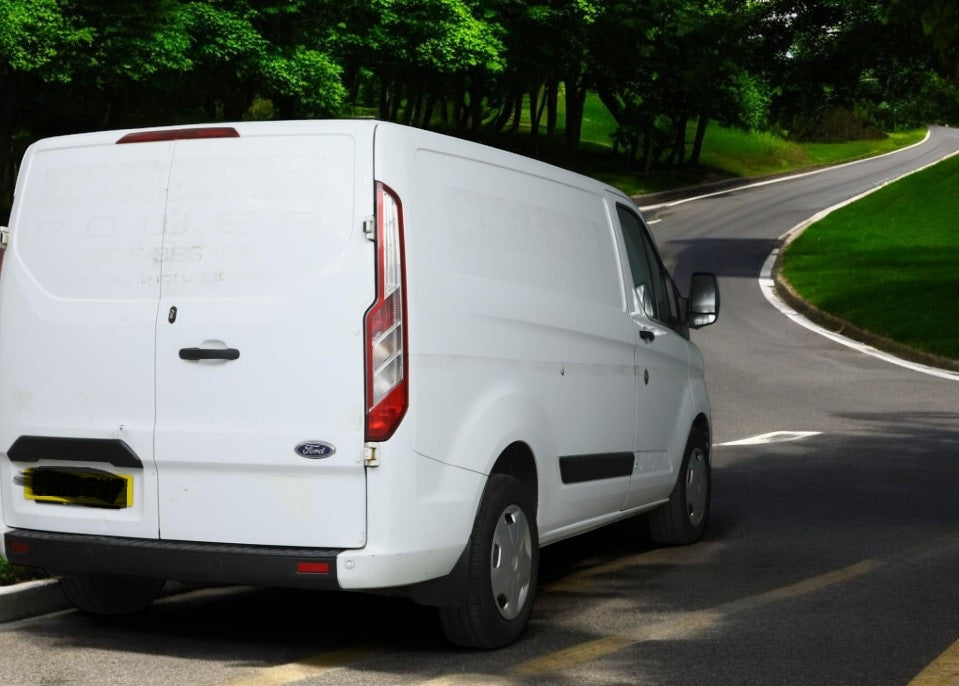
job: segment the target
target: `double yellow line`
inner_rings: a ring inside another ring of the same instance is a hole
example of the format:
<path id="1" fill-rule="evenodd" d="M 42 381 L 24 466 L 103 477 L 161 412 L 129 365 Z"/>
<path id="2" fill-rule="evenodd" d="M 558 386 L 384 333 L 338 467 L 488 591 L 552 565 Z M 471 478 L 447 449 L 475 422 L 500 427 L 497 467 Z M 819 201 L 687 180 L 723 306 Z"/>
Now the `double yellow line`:
<path id="1" fill-rule="evenodd" d="M 541 676 L 570 669 L 621 651 L 642 642 L 680 639 L 715 627 L 728 618 L 779 603 L 810 595 L 864 576 L 888 565 L 887 561 L 868 559 L 860 562 L 785 586 L 736 600 L 705 610 L 673 614 L 647 622 L 632 631 L 605 636 L 568 647 L 521 663 L 499 675 L 485 674 L 447 674 L 422 682 L 431 686 L 445 686 L 455 684 L 516 684 L 527 678 Z M 254 673 L 225 682 L 222 686 L 285 686 L 304 679 L 324 675 L 333 670 L 341 669 L 381 651 L 358 648 L 333 651 L 288 664 L 258 670 Z M 546 593 L 578 589 L 589 584 L 590 579 L 622 569 L 647 563 L 658 558 L 656 550 L 584 569 L 546 587 Z M 959 639 L 917 676 L 907 686 L 959 686 Z M 953 535 L 896 555 L 896 560 L 930 556 L 959 543 L 959 536 Z"/>

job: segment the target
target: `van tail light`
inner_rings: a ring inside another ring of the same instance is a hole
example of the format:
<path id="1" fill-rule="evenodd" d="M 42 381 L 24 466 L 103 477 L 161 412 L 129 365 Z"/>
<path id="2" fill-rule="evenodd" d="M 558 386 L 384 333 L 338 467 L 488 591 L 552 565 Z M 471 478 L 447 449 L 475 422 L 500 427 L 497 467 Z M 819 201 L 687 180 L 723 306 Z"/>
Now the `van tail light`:
<path id="1" fill-rule="evenodd" d="M 10 229 L 4 226 L 0 226 L 0 271 L 2 271 L 3 257 L 9 245 L 10 233 Z"/>
<path id="2" fill-rule="evenodd" d="M 408 337 L 402 205 L 398 196 L 387 185 L 377 182 L 376 189 L 376 299 L 365 316 L 366 432 L 366 442 L 387 440 L 395 431 L 408 408 Z"/>

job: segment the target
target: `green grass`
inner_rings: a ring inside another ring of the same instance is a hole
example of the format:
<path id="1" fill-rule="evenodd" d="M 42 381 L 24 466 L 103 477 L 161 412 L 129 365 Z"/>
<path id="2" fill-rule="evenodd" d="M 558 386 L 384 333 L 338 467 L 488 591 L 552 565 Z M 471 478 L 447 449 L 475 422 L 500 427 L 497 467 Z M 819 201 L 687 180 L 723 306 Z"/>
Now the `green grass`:
<path id="1" fill-rule="evenodd" d="M 17 578 L 8 562 L 0 558 L 0 586 L 8 585 L 17 581 Z"/>
<path id="2" fill-rule="evenodd" d="M 835 212 L 813 225 L 787 248 L 782 265 L 783 274 L 802 296 L 819 308 L 874 333 L 902 343 L 914 349 L 959 361 L 959 246 L 959 157 L 954 157 L 931 168 L 912 175 Z"/>
<path id="3" fill-rule="evenodd" d="M 925 129 L 891 134 L 884 138 L 831 144 L 798 143 L 785 140 L 770 133 L 748 131 L 711 124 L 706 133 L 700 165 L 695 168 L 684 168 L 625 173 L 625 156 L 614 154 L 611 135 L 617 128 L 616 122 L 596 94 L 590 92 L 585 103 L 580 148 L 572 168 L 599 179 L 632 195 L 636 195 L 734 177 L 754 177 L 793 172 L 864 158 L 892 151 L 919 141 L 925 136 Z M 550 151 L 545 140 L 545 128 L 541 124 L 539 153 L 548 161 L 564 165 L 562 145 L 565 120 L 564 99 L 560 93 L 557 140 Z M 514 140 L 497 139 L 494 143 L 522 153 L 529 153 L 529 116 L 528 103 L 524 107 L 519 136 Z M 691 147 L 696 124 L 691 121 L 686 142 Z"/>

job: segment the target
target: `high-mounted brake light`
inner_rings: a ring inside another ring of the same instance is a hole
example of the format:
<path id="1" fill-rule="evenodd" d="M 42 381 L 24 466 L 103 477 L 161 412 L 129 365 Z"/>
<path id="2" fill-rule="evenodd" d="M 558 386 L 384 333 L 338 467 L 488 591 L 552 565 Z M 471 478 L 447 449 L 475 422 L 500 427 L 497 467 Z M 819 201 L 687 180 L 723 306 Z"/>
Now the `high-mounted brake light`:
<path id="1" fill-rule="evenodd" d="M 199 128 L 190 128 L 155 130 L 130 133 L 125 135 L 115 142 L 121 144 L 168 141 L 225 138 L 238 138 L 239 134 L 234 127 L 201 127 Z"/>
<path id="2" fill-rule="evenodd" d="M 407 318 L 402 204 L 395 192 L 384 184 L 376 184 L 376 300 L 365 316 L 366 368 L 366 441 L 383 441 L 392 436 L 408 408 Z"/>

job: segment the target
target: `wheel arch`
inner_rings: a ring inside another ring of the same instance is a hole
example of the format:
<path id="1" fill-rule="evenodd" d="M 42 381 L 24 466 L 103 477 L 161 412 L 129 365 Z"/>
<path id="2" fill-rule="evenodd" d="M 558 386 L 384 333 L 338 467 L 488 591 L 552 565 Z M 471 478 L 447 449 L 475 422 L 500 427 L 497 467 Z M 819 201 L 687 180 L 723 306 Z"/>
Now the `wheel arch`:
<path id="1" fill-rule="evenodd" d="M 691 429 L 697 429 L 703 432 L 706 437 L 707 448 L 711 448 L 711 429 L 709 420 L 705 414 L 701 412 L 694 418 Z"/>
<path id="2" fill-rule="evenodd" d="M 502 474 L 511 476 L 517 479 L 530 495 L 532 501 L 538 509 L 539 499 L 538 470 L 533 452 L 529 445 L 522 441 L 514 441 L 503 450 L 490 470 L 490 477 L 494 474 Z"/>

